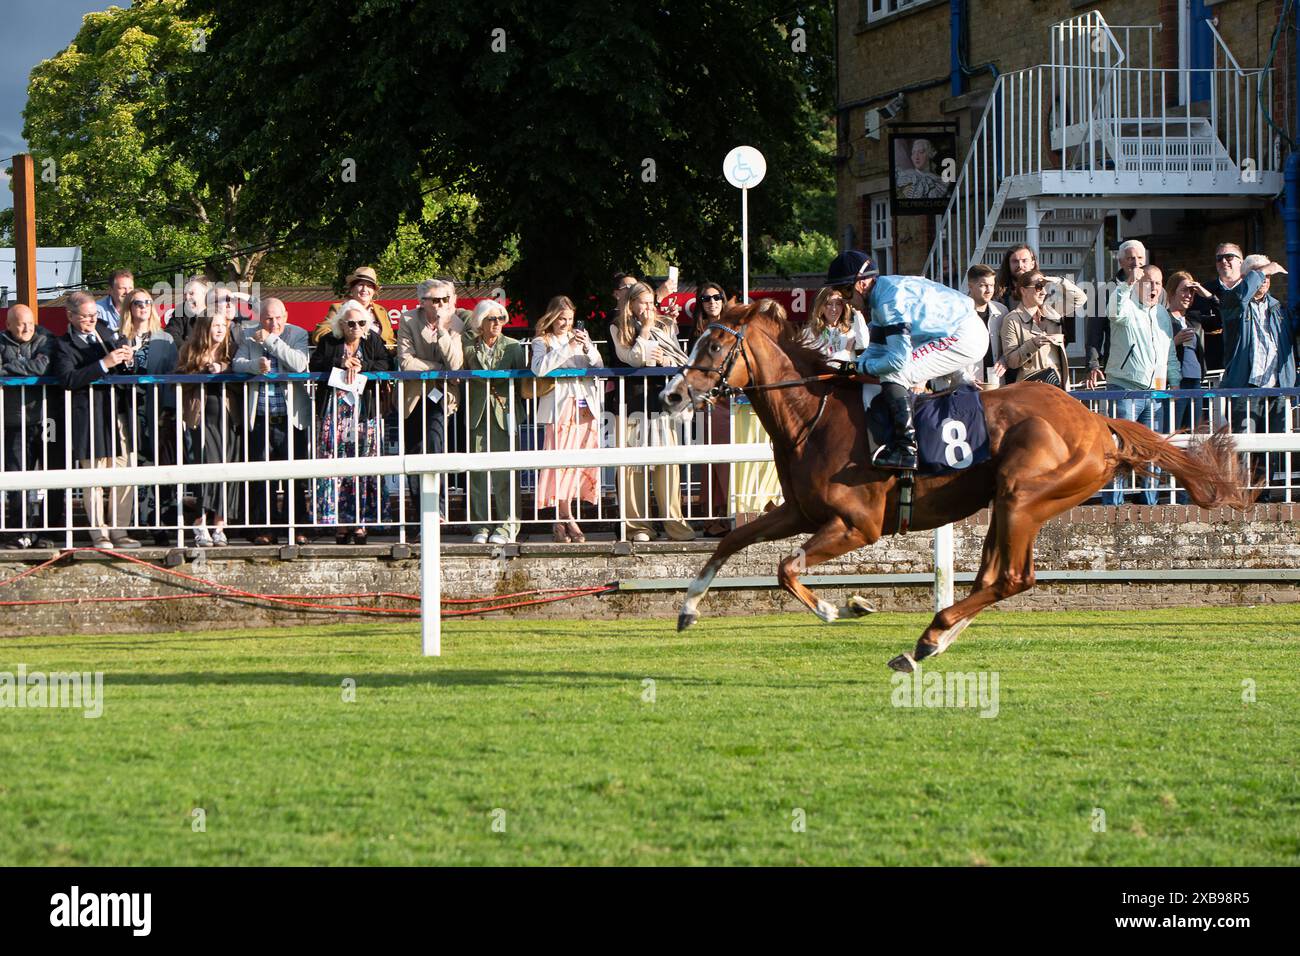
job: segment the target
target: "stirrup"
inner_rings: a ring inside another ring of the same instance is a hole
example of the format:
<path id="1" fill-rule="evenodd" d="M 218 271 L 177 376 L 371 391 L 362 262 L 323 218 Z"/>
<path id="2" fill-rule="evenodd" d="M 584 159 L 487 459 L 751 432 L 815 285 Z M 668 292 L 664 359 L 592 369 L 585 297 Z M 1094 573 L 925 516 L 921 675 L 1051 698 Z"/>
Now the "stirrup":
<path id="1" fill-rule="evenodd" d="M 882 446 L 873 459 L 871 464 L 878 468 L 889 470 L 908 471 L 916 471 L 918 466 L 917 450 L 915 446 Z"/>

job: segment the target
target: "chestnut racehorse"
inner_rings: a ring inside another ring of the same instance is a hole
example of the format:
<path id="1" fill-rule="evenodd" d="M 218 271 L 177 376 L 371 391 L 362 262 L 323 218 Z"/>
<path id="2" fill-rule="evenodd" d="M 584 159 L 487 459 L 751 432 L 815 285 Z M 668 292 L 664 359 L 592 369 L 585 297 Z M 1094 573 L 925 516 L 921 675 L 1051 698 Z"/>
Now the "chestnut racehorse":
<path id="1" fill-rule="evenodd" d="M 734 554 L 753 543 L 811 533 L 801 550 L 779 562 L 779 584 L 824 621 L 861 616 L 874 610 L 858 596 L 841 608 L 819 598 L 798 579 L 800 572 L 897 532 L 899 475 L 869 466 L 860 386 L 839 378 L 821 354 L 805 345 L 796 329 L 752 305 L 731 306 L 695 343 L 689 365 L 667 383 L 660 396 L 665 410 L 686 417 L 729 388 L 743 390 L 772 441 L 775 463 L 783 492 L 783 504 L 726 534 L 689 588 L 677 622 L 680 631 L 697 621 L 699 604 L 720 568 Z M 900 654 L 888 663 L 897 670 L 912 671 L 917 661 L 943 652 L 981 610 L 1034 584 L 1033 544 L 1043 523 L 1093 496 L 1122 465 L 1149 474 L 1150 462 L 1176 475 L 1194 502 L 1204 508 L 1226 505 L 1241 509 L 1249 507 L 1231 437 L 1221 431 L 1183 450 L 1139 423 L 1100 416 L 1055 386 L 1028 382 L 982 392 L 991 457 L 964 470 L 933 476 L 916 475 L 910 531 L 933 529 L 968 516 L 993 503 L 977 579 L 969 596 L 936 614 L 910 654 Z"/>

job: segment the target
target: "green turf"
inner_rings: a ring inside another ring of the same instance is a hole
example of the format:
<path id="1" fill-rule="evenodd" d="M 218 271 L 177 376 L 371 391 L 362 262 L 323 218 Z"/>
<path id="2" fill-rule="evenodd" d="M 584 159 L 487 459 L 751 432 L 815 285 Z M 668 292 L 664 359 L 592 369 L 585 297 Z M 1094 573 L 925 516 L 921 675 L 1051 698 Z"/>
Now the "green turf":
<path id="1" fill-rule="evenodd" d="M 885 660 L 912 645 L 924 618 L 890 614 L 832 627 L 807 616 L 709 619 L 680 636 L 669 622 L 460 622 L 447 625 L 442 659 L 421 659 L 416 628 L 354 620 L 343 626 L 230 633 L 8 639 L 0 643 L 0 670 L 104 670 L 106 703 L 97 721 L 68 710 L 0 710 L 0 864 L 1297 864 L 1300 860 L 1300 609 L 1272 607 L 1138 613 L 987 613 L 930 670 L 998 672 L 998 717 L 982 719 L 975 708 L 897 709 Z M 191 810 L 206 810 L 206 832 L 193 832 Z M 343 701 L 343 679 L 356 680 L 356 702 Z M 1257 700 L 1243 702 L 1244 679 L 1255 681 Z M 492 810 L 504 809 L 505 832 L 494 832 Z M 1106 830 L 1094 832 L 1094 808 L 1104 809 Z M 806 816 L 804 833 L 792 829 L 796 807 Z"/>

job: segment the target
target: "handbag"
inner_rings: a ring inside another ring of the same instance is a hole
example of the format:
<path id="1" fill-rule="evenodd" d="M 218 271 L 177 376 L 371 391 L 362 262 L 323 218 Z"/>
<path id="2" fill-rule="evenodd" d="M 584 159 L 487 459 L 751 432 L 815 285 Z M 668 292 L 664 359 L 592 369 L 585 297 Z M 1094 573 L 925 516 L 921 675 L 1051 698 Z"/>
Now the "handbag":
<path id="1" fill-rule="evenodd" d="M 531 400 L 535 401 L 553 392 L 555 385 L 555 379 L 548 376 L 538 377 L 534 376 L 519 379 L 519 394 L 526 400 Z"/>

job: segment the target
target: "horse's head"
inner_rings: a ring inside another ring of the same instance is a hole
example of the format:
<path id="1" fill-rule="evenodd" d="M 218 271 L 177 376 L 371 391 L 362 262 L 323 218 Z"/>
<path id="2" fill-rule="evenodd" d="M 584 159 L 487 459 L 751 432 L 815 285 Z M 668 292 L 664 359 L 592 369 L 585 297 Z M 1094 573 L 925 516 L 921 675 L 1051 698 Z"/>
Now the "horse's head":
<path id="1" fill-rule="evenodd" d="M 668 381 L 660 394 L 661 407 L 668 413 L 684 420 L 703 407 L 709 399 L 723 394 L 730 389 L 741 389 L 751 384 L 751 371 L 746 337 L 758 307 L 754 304 L 730 306 L 698 338 L 691 352 L 689 364 L 677 375 Z"/>

